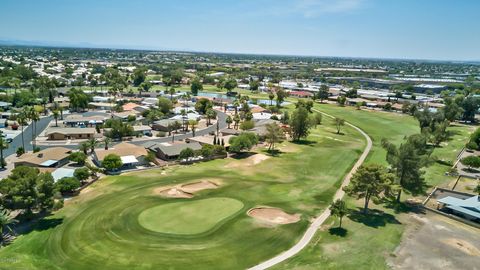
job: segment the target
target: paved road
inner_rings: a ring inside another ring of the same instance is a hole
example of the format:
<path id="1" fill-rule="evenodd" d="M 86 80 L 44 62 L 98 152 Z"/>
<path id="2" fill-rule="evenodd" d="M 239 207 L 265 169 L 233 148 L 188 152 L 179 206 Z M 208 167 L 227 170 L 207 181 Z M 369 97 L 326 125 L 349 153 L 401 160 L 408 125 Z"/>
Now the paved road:
<path id="1" fill-rule="evenodd" d="M 22 147 L 22 135 L 20 134 L 16 136 L 10 144 L 8 149 L 4 150 L 4 155 L 7 156 L 16 153 L 17 148 Z M 31 142 L 33 130 L 33 124 L 32 122 L 24 131 L 24 139 L 25 143 L 26 151 L 31 151 L 33 150 L 33 146 Z M 54 118 L 51 116 L 46 116 L 48 117 L 43 117 L 38 121 L 37 122 L 37 127 L 35 137 L 46 128 L 48 124 Z"/>
<path id="2" fill-rule="evenodd" d="M 274 257 L 249 269 L 252 270 L 261 270 L 269 268 L 292 257 L 300 252 L 304 248 L 305 248 L 312 239 L 316 232 L 331 214 L 329 209 L 327 208 L 316 218 L 314 220 L 302 237 L 299 242 L 292 247 L 288 250 Z M 348 174 L 345 177 L 340 188 L 338 189 L 333 198 L 333 201 L 343 198 L 345 194 L 343 187 L 347 186 L 350 182 L 352 176 L 361 165 L 362 165 L 370 151 L 372 146 L 372 140 L 364 131 L 357 127 L 347 122 L 345 123 L 352 127 L 361 133 L 365 137 L 367 144 L 362 154 Z M 333 116 L 314 109 L 314 111 L 321 113 L 333 119 Z"/>
<path id="3" fill-rule="evenodd" d="M 149 140 L 133 141 L 128 142 L 137 145 L 142 145 L 148 142 L 172 142 L 172 136 L 168 136 L 166 137 L 153 137 Z M 223 112 L 217 110 L 217 118 L 219 125 L 219 131 L 227 127 L 226 121 L 227 115 Z M 6 156 L 15 153 L 17 147 L 21 145 L 21 135 L 18 135 L 10 145 L 9 150 L 10 152 L 4 156 Z M 25 144 L 28 150 L 32 149 L 31 141 L 32 129 L 31 124 L 25 131 Z M 44 118 L 37 123 L 37 135 L 46 128 L 47 124 L 54 118 L 51 117 L 47 117 L 48 119 Z M 197 136 L 206 135 L 213 131 L 214 132 L 217 128 L 216 124 L 203 129 L 196 131 L 195 135 Z M 71 149 L 78 149 L 78 144 L 72 144 L 70 145 L 39 145 L 40 148 L 43 149 L 51 147 L 59 147 L 57 146 L 65 147 Z M 189 132 L 185 134 L 176 134 L 174 137 L 175 141 L 184 140 L 184 139 L 193 137 L 193 133 Z M 114 142 L 112 146 L 119 143 L 120 142 Z"/>

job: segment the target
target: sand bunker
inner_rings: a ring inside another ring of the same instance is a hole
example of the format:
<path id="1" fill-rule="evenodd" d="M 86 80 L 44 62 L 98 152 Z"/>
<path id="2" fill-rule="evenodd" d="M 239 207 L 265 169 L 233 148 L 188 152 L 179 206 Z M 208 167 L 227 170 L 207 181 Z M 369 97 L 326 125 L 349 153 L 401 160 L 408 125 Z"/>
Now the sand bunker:
<path id="1" fill-rule="evenodd" d="M 218 188 L 218 185 L 217 184 L 210 181 L 204 181 L 206 180 L 202 181 L 181 185 L 181 190 L 188 193 L 194 193 L 202 190 L 209 189 L 214 189 Z"/>
<path id="2" fill-rule="evenodd" d="M 161 187 L 154 190 L 154 193 L 163 196 L 161 197 L 174 198 L 190 198 L 194 197 L 194 193 L 204 190 L 209 189 L 215 189 L 219 187 L 219 184 L 206 180 L 196 182 L 167 187 Z"/>
<path id="3" fill-rule="evenodd" d="M 227 168 L 235 168 L 249 166 L 253 166 L 258 164 L 265 160 L 269 159 L 270 157 L 264 154 L 255 154 L 251 156 L 250 156 L 247 158 L 239 160 L 236 160 L 231 162 L 224 166 Z"/>
<path id="4" fill-rule="evenodd" d="M 185 192 L 175 187 L 171 188 L 170 188 L 158 190 L 154 193 L 156 193 L 160 194 L 162 197 L 175 198 L 192 198 L 193 196 L 193 194 Z"/>
<path id="5" fill-rule="evenodd" d="M 480 250 L 469 242 L 463 240 L 451 238 L 447 239 L 443 239 L 442 242 L 456 248 L 461 251 L 469 255 L 474 256 L 480 256 Z"/>
<path id="6" fill-rule="evenodd" d="M 295 223 L 300 220 L 300 214 L 289 214 L 278 208 L 264 207 L 257 207 L 250 209 L 247 213 L 248 215 L 258 220 L 265 222 L 276 224 L 286 224 Z"/>

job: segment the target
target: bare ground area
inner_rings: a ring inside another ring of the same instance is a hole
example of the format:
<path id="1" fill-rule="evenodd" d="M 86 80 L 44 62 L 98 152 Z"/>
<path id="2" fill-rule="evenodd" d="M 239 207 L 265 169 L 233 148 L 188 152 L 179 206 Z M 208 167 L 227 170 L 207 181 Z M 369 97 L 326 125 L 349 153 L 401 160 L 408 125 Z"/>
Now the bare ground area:
<path id="1" fill-rule="evenodd" d="M 480 230 L 440 215 L 427 212 L 427 215 L 412 214 L 409 218 L 409 223 L 411 224 L 403 236 L 401 244 L 387 260 L 389 265 L 393 269 L 480 269 Z"/>
<path id="2" fill-rule="evenodd" d="M 300 214 L 289 214 L 278 208 L 264 207 L 257 207 L 250 209 L 247 213 L 248 215 L 260 221 L 261 221 L 273 224 L 286 224 L 295 223 L 300 220 Z"/>
<path id="3" fill-rule="evenodd" d="M 194 197 L 194 193 L 209 189 L 215 189 L 220 186 L 219 181 L 209 180 L 203 180 L 195 182 L 189 183 L 173 186 L 165 186 L 159 187 L 154 189 L 154 193 L 159 195 L 163 197 L 172 198 L 190 198 Z"/>

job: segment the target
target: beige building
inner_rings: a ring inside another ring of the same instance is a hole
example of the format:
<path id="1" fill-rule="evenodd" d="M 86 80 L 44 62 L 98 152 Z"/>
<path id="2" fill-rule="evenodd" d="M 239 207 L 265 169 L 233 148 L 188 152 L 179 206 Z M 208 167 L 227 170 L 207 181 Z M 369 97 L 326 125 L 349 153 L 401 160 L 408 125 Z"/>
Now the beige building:
<path id="1" fill-rule="evenodd" d="M 89 139 L 94 138 L 95 132 L 96 132 L 95 128 L 49 128 L 46 132 L 45 134 L 48 138 L 48 140 L 58 140 L 79 139 Z"/>
<path id="2" fill-rule="evenodd" d="M 94 157 L 95 161 L 99 166 L 105 157 L 110 154 L 114 154 L 118 155 L 121 159 L 124 166 L 134 166 L 147 164 L 147 161 L 145 159 L 149 152 L 142 146 L 138 146 L 127 142 L 122 142 L 112 147 L 107 150 L 101 149 L 96 149 L 94 153 Z"/>

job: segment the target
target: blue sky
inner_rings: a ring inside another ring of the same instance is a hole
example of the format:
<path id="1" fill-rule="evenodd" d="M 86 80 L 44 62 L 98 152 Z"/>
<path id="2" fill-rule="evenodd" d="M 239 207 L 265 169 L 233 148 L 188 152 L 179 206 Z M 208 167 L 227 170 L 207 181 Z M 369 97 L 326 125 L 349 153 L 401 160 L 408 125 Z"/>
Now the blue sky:
<path id="1" fill-rule="evenodd" d="M 0 40 L 42 41 L 52 44 L 90 45 L 112 47 L 185 50 L 221 52 L 360 57 L 432 59 L 445 60 L 480 60 L 480 1 L 473 0 L 183 0 L 43 0 L 0 0 Z"/>

